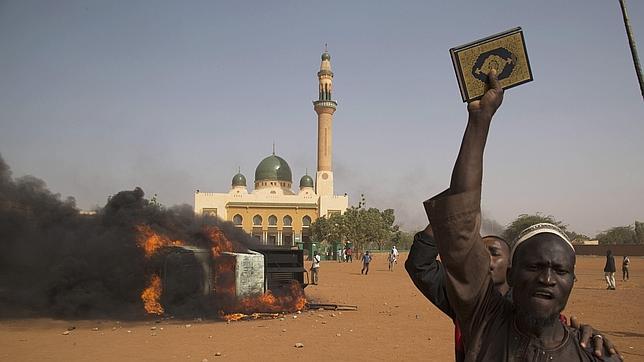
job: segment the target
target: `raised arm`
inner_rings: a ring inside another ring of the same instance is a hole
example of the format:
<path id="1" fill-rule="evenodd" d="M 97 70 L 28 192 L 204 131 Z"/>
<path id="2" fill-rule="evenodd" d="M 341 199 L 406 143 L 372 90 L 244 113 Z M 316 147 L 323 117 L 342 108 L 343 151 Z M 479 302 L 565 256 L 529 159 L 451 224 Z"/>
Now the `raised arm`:
<path id="1" fill-rule="evenodd" d="M 416 234 L 407 259 L 405 263 L 405 267 L 410 277 L 415 285 L 423 294 L 433 304 L 452 319 L 455 319 L 455 314 L 449 303 L 447 296 L 445 278 L 444 268 L 440 261 L 437 260 L 438 255 L 438 251 L 431 228 L 429 225 L 426 229 Z"/>
<path id="2" fill-rule="evenodd" d="M 494 71 L 488 75 L 490 88 L 480 101 L 474 101 L 468 105 L 468 122 L 457 159 L 453 171 L 449 189 L 425 202 L 425 208 L 433 228 L 439 251 L 445 270 L 448 298 L 462 327 L 467 328 L 480 302 L 488 290 L 494 290 L 489 273 L 489 255 L 481 241 L 480 232 L 480 207 L 483 154 L 492 117 L 502 102 L 503 93 Z"/>
<path id="3" fill-rule="evenodd" d="M 492 117 L 501 104 L 503 99 L 503 90 L 500 85 L 496 75 L 496 71 L 493 69 L 488 76 L 490 89 L 485 93 L 481 100 L 471 102 L 468 106 L 468 110 L 469 116 L 466 130 L 461 145 L 460 151 L 453 170 L 450 185 L 450 194 L 456 194 L 469 191 L 474 191 L 480 189 L 482 180 L 483 154 Z"/>

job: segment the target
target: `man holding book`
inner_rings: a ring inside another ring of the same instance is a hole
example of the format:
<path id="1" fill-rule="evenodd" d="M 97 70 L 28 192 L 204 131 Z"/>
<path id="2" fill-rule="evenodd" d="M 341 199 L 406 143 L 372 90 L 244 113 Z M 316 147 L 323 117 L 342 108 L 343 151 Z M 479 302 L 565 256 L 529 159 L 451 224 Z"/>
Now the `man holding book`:
<path id="1" fill-rule="evenodd" d="M 424 203 L 433 230 L 444 267 L 447 295 L 461 329 L 466 361 L 592 361 L 599 360 L 590 347 L 581 348 L 579 331 L 565 326 L 558 318 L 566 304 L 574 283 L 575 251 L 565 235 L 552 224 L 538 224 L 525 231 L 513 247 L 510 258 L 511 266 L 508 276 L 508 282 L 513 291 L 514 304 L 502 296 L 495 288 L 489 272 L 490 256 L 481 240 L 480 231 L 481 218 L 480 210 L 483 154 L 492 118 L 504 99 L 494 68 L 488 75 L 488 89 L 480 100 L 468 104 L 469 119 L 452 175 L 449 189 Z M 602 351 L 604 361 L 619 360 L 618 356 L 608 356 L 607 351 Z"/>

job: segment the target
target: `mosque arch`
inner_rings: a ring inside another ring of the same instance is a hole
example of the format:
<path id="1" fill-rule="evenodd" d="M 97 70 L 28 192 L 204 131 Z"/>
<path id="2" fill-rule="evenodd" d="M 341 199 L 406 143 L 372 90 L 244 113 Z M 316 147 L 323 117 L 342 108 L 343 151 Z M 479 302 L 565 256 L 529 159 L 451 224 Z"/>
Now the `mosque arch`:
<path id="1" fill-rule="evenodd" d="M 235 214 L 233 218 L 233 224 L 236 226 L 242 226 L 243 221 L 243 217 L 239 214 Z"/>

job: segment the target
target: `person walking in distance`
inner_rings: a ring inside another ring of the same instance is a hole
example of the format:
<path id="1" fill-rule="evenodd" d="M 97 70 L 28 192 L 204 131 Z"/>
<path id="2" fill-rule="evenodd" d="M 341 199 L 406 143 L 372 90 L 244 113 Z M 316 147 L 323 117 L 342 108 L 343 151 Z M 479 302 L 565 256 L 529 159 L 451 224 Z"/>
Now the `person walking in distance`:
<path id="1" fill-rule="evenodd" d="M 397 262 L 397 259 L 399 255 L 399 253 L 395 245 L 393 247 L 392 245 L 392 250 L 390 251 L 388 259 L 389 259 L 389 270 L 392 271 L 393 271 L 394 267 Z"/>
<path id="2" fill-rule="evenodd" d="M 312 261 L 311 270 L 311 276 L 313 286 L 318 284 L 319 276 L 319 270 L 321 258 L 317 251 L 315 251 L 314 254 Z"/>
<path id="3" fill-rule="evenodd" d="M 605 277 L 607 284 L 607 290 L 616 290 L 615 279 L 615 275 L 616 269 L 614 255 L 613 257 L 612 252 L 609 248 L 606 253 L 606 261 L 604 269 Z"/>
<path id="4" fill-rule="evenodd" d="M 363 266 L 362 271 L 361 269 L 361 274 L 363 274 L 367 275 L 369 270 L 369 265 L 372 259 L 371 254 L 370 256 L 369 251 L 366 251 L 362 258 Z"/>
<path id="5" fill-rule="evenodd" d="M 623 281 L 625 281 L 629 279 L 629 268 L 630 260 L 628 256 L 624 256 L 622 261 L 622 265 Z"/>
<path id="6" fill-rule="evenodd" d="M 346 251 L 345 249 L 346 260 L 347 262 L 351 262 L 352 264 L 352 253 L 353 251 L 351 247 L 347 244 Z"/>

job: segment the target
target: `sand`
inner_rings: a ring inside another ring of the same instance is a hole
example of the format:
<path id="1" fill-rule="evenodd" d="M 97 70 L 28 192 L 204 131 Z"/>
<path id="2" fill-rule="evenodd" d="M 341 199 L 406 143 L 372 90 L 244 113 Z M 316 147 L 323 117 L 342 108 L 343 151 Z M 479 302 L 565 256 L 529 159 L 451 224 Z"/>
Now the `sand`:
<path id="1" fill-rule="evenodd" d="M 307 297 L 312 301 L 359 305 L 358 311 L 305 311 L 300 314 L 287 314 L 281 319 L 230 322 L 190 320 L 176 320 L 127 322 L 111 320 L 83 320 L 21 319 L 0 321 L 0 361 L 55 360 L 59 361 L 172 360 L 197 361 L 242 360 L 291 361 L 326 361 L 330 360 L 349 361 L 397 360 L 404 361 L 453 361 L 453 323 L 428 302 L 414 287 L 400 263 L 393 272 L 388 271 L 384 255 L 376 255 L 369 275 L 360 275 L 360 263 L 323 262 L 320 271 L 320 285 L 306 287 Z M 604 257 L 579 257 L 577 268 L 578 280 L 564 314 L 575 315 L 583 322 L 590 323 L 615 342 L 628 361 L 644 360 L 644 308 L 640 305 L 644 298 L 644 258 L 631 258 L 631 280 L 623 283 L 619 272 L 616 292 L 606 290 L 602 272 Z M 301 343 L 304 347 L 296 348 L 295 343 Z M 65 330 L 76 327 L 65 335 Z M 400 259 L 406 259 L 404 252 Z"/>

